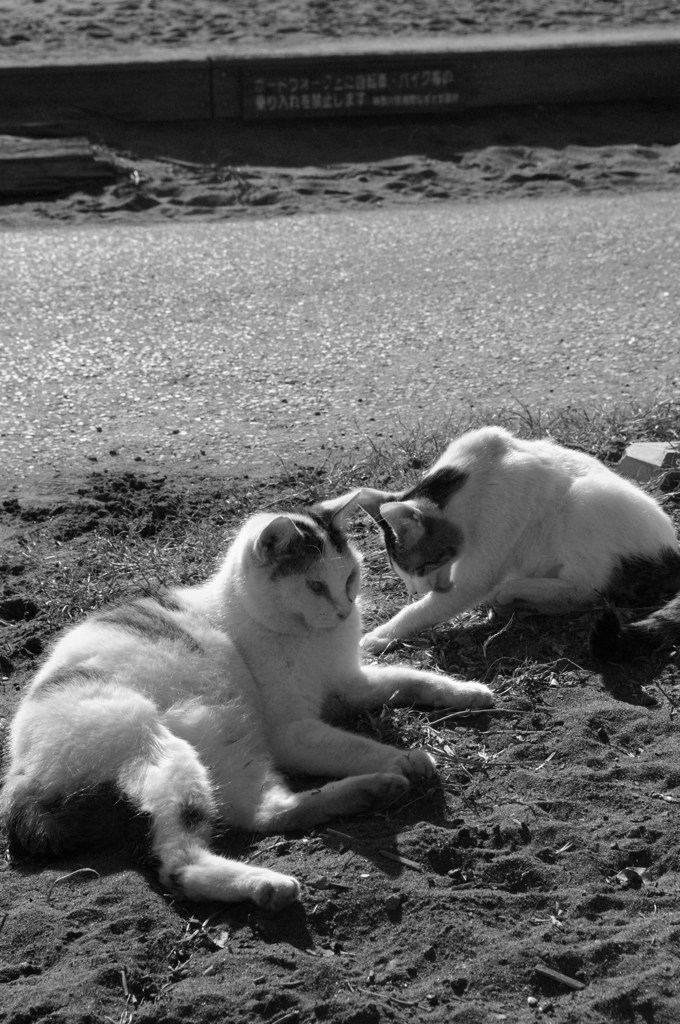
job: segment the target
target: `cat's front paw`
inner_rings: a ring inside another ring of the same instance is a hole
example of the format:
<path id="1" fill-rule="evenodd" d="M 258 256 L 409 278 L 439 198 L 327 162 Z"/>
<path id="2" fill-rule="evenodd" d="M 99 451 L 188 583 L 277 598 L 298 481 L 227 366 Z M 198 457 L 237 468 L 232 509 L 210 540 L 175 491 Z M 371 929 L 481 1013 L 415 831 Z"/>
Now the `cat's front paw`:
<path id="1" fill-rule="evenodd" d="M 403 774 L 395 770 L 394 772 L 383 772 L 357 779 L 359 786 L 360 798 L 357 809 L 369 809 L 376 806 L 389 806 L 405 796 L 409 788 L 408 783 Z"/>
<path id="2" fill-rule="evenodd" d="M 384 652 L 394 642 L 395 638 L 390 636 L 381 635 L 379 630 L 373 630 L 363 636 L 360 642 L 360 646 L 361 650 L 368 654 L 374 655 L 378 655 Z"/>
<path id="3" fill-rule="evenodd" d="M 395 766 L 408 780 L 413 782 L 432 778 L 435 774 L 436 764 L 433 757 L 423 749 L 416 748 L 410 750 L 401 752 L 396 762 Z"/>
<path id="4" fill-rule="evenodd" d="M 300 894 L 300 885 L 294 877 L 268 871 L 265 878 L 264 871 L 254 884 L 251 897 L 256 904 L 264 909 L 272 911 L 278 911 L 296 901 Z"/>
<path id="5" fill-rule="evenodd" d="M 445 686 L 439 685 L 435 696 L 432 702 L 434 706 L 441 708 L 469 709 L 473 710 L 491 707 L 494 702 L 493 692 L 484 684 L 476 682 L 458 681 L 451 681 Z"/>

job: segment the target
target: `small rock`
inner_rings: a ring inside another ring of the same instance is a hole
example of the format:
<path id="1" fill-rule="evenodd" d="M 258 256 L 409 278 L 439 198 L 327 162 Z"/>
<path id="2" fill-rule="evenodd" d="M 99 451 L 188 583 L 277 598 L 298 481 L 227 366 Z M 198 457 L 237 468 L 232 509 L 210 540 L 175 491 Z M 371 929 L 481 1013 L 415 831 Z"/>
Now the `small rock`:
<path id="1" fill-rule="evenodd" d="M 307 884 L 310 888 L 319 889 L 328 889 L 329 887 L 328 877 L 324 875 L 320 875 L 307 880 Z"/>
<path id="2" fill-rule="evenodd" d="M 614 880 L 624 889 L 635 889 L 640 888 L 643 884 L 643 876 L 646 872 L 646 868 L 636 867 L 626 867 L 616 874 Z"/>
<path id="3" fill-rule="evenodd" d="M 623 457 L 615 468 L 619 474 L 640 483 L 645 483 L 664 475 L 664 471 L 672 469 L 679 464 L 680 451 L 677 445 L 664 442 L 636 442 L 627 447 Z"/>
<path id="4" fill-rule="evenodd" d="M 528 996 L 527 1001 L 528 1006 L 533 1007 L 537 1007 L 539 1002 L 537 998 L 533 996 Z"/>
<path id="5" fill-rule="evenodd" d="M 397 910 L 401 907 L 402 901 L 402 896 L 394 894 L 385 899 L 385 909 L 389 912 L 393 912 Z"/>

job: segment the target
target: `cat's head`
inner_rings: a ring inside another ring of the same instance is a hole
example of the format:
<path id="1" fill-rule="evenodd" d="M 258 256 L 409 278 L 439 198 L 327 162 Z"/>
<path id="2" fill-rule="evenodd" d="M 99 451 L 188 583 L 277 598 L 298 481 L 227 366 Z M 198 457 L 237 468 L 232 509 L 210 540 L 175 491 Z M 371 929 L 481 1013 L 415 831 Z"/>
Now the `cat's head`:
<path id="1" fill-rule="evenodd" d="M 451 588 L 451 564 L 459 557 L 464 540 L 462 531 L 448 507 L 452 497 L 464 484 L 467 478 L 464 472 L 448 467 L 430 473 L 410 489 L 398 493 L 362 488 L 356 500 L 381 528 L 388 558 L 394 570 L 403 580 L 410 595 L 422 595 L 431 591 L 445 592 Z"/>
<path id="2" fill-rule="evenodd" d="M 285 629 L 286 622 L 295 630 L 325 631 L 334 629 L 353 614 L 358 615 L 356 603 L 360 588 L 360 559 L 348 541 L 344 528 L 344 520 L 356 503 L 356 493 L 290 513 L 260 514 L 253 519 L 249 537 L 250 580 L 262 608 L 275 608 L 278 626 L 272 621 L 272 627 Z"/>

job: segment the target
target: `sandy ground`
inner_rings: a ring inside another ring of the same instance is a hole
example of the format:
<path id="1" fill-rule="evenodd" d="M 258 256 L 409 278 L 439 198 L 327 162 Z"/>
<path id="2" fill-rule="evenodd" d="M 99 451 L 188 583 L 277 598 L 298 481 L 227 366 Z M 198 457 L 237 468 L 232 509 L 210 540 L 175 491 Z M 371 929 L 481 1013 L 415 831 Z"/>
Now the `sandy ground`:
<path id="1" fill-rule="evenodd" d="M 99 143 L 94 149 L 112 163 L 112 181 L 103 187 L 75 190 L 63 195 L 0 203 L 0 225 L 17 226 L 48 222 L 83 223 L 101 220 L 134 223 L 199 218 L 211 220 L 238 217 L 265 217 L 374 207 L 556 195 L 677 189 L 680 181 L 680 134 L 678 109 L 650 104 L 620 106 L 611 104 L 592 110 L 508 110 L 458 115 L 455 120 L 380 122 L 357 126 L 321 125 L 310 135 L 309 129 L 228 129 L 213 125 L 131 126 L 92 124 L 89 137 Z"/>
<path id="2" fill-rule="evenodd" d="M 241 905 L 180 905 L 160 890 L 139 849 L 110 835 L 106 846 L 52 862 L 6 861 L 0 865 L 0 1017 L 3 1024 L 91 1024 L 95 1022 L 193 1024 L 328 1024 L 532 1022 L 543 1018 L 564 1024 L 602 1024 L 612 1021 L 676 1024 L 680 1011 L 678 992 L 680 904 L 680 759 L 676 734 L 680 679 L 676 657 L 604 676 L 588 654 L 589 614 L 566 621 L 527 619 L 504 626 L 478 612 L 437 631 L 436 666 L 489 682 L 497 693 L 497 710 L 482 722 L 384 712 L 348 724 L 391 742 L 430 746 L 439 761 L 439 777 L 390 810 L 329 823 L 329 827 L 283 837 L 228 836 L 225 850 L 301 878 L 302 902 L 277 916 Z M 0 613 L 6 624 L 0 656 L 0 735 L 51 629 L 71 577 L 91 601 L 99 576 L 119 572 L 107 559 L 110 537 L 140 531 L 149 545 L 148 573 L 161 572 L 177 520 L 192 524 L 186 571 L 196 577 L 205 522 L 218 520 L 229 530 L 247 508 L 269 507 L 308 492 L 314 474 L 251 483 L 174 475 L 167 471 L 94 472 L 76 489 L 40 499 L 25 494 L 0 506 L 0 530 L 4 535 Z M 367 555 L 369 587 L 383 620 L 403 600 L 400 590 L 379 577 L 383 557 L 371 528 L 358 520 L 355 539 Z M 398 652 L 414 664 L 433 665 L 428 637 Z M 55 582 L 47 581 L 31 553 L 36 545 L 53 551 Z M 678 493 L 667 498 L 669 512 L 679 514 Z"/>
<path id="3" fill-rule="evenodd" d="M 555 625 L 526 620 L 502 635 L 481 614 L 450 630 L 444 668 L 484 678 L 497 690 L 499 711 L 485 728 L 431 725 L 440 753 L 440 782 L 388 813 L 346 820 L 309 834 L 270 838 L 234 837 L 228 849 L 302 878 L 304 899 L 291 911 L 274 917 L 247 907 L 182 906 L 168 898 L 126 845 L 47 864 L 0 864 L 0 1023 L 5 1024 L 145 1024 L 153 1022 L 327 1024 L 530 1022 L 675 1024 L 680 1017 L 680 883 L 677 659 L 639 668 L 626 686 L 601 674 L 587 654 L 587 620 Z M 101 192 L 2 206 L 0 223 L 276 214 L 371 203 L 430 202 L 570 190 L 677 188 L 679 161 L 676 111 L 641 108 L 608 112 L 589 126 L 576 111 L 544 118 L 534 110 L 484 120 L 393 126 L 347 139 L 331 128 L 299 150 L 294 139 L 278 138 L 278 170 L 258 155 L 258 139 L 228 140 L 200 129 L 119 136 L 98 127 L 121 169 L 120 180 Z M 266 39 L 279 44 L 316 35 L 494 31 L 679 22 L 678 3 L 599 2 L 449 3 L 288 3 L 0 0 L 0 59 L 29 60 L 55 53 L 134 53 L 138 45 L 171 47 Z M 238 484 L 155 473 L 150 466 L 145 473 L 98 474 L 44 498 L 0 501 L 0 620 L 0 736 L 51 630 L 43 580 L 30 570 L 33 544 L 51 542 L 60 562 L 88 559 L 95 536 L 142 523 L 153 546 L 169 514 L 196 526 L 233 498 Z M 250 486 L 244 503 L 252 507 L 276 501 L 298 483 L 290 478 Z M 354 725 L 390 735 L 390 716 Z M 401 653 L 427 665 L 427 647 Z M 408 720 L 398 722 L 399 742 L 409 742 Z"/>
<path id="4" fill-rule="evenodd" d="M 470 110 L 443 117 L 257 126 L 219 123 L 138 126 L 99 122 L 53 125 L 55 134 L 85 133 L 111 165 L 112 181 L 103 188 L 75 189 L 59 198 L 6 201 L 0 205 L 0 224 L 18 225 L 44 221 L 124 220 L 266 216 L 358 207 L 516 196 L 676 187 L 680 165 L 678 104 L 608 104 L 595 108 Z M 471 2 L 367 3 L 358 0 L 254 3 L 199 0 L 190 4 L 166 0 L 31 0 L 0 0 L 0 63 L 136 56 L 146 53 L 219 52 L 232 45 L 263 43 L 276 47 L 322 38 L 452 34 L 674 25 L 680 24 L 680 3 L 540 0 Z M 43 126 L 35 125 L 32 134 L 46 134 Z"/>
<path id="5" fill-rule="evenodd" d="M 377 0 L 373 4 L 364 0 L 233 0 L 81 0 L 2 0 L 0 7 L 0 60 L 33 60 L 37 58 L 141 53 L 149 47 L 167 50 L 265 42 L 277 46 L 323 38 L 411 35 L 469 34 L 569 29 L 582 30 L 617 27 L 676 25 L 680 22 L 680 6 L 676 0 L 521 0 Z"/>

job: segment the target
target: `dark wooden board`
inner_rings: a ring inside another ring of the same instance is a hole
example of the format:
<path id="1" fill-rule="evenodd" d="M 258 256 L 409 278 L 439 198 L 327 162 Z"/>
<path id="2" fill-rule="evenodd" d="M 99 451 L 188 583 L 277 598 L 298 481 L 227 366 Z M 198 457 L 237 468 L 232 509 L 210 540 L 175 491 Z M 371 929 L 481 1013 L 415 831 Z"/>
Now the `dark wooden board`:
<path id="1" fill-rule="evenodd" d="M 125 122 L 201 121 L 210 119 L 269 120 L 431 113 L 467 108 L 556 103 L 560 104 L 680 99 L 680 27 L 581 33 L 537 33 L 524 36 L 444 37 L 325 42 L 282 49 L 230 48 L 223 54 L 207 54 L 167 61 L 159 54 L 146 61 L 91 64 L 0 67 L 0 124 L 20 124 L 29 114 L 33 121 L 55 117 L 73 123 L 100 116 Z"/>
<path id="2" fill-rule="evenodd" d="M 114 63 L 70 66 L 50 65 L 31 68 L 0 68 L 0 120 L 5 122 L 29 110 L 34 117 L 39 112 L 59 111 L 60 117 L 73 119 L 102 116 L 124 121 L 147 121 L 198 120 L 212 117 L 211 88 L 211 66 L 207 59 L 192 61 Z"/>
<path id="3" fill-rule="evenodd" d="M 12 136 L 0 136 L 0 197 L 6 199 L 59 194 L 77 188 L 88 187 L 113 181 L 119 173 L 113 162 L 106 154 L 99 152 L 84 138 L 57 139 L 29 139 Z"/>

